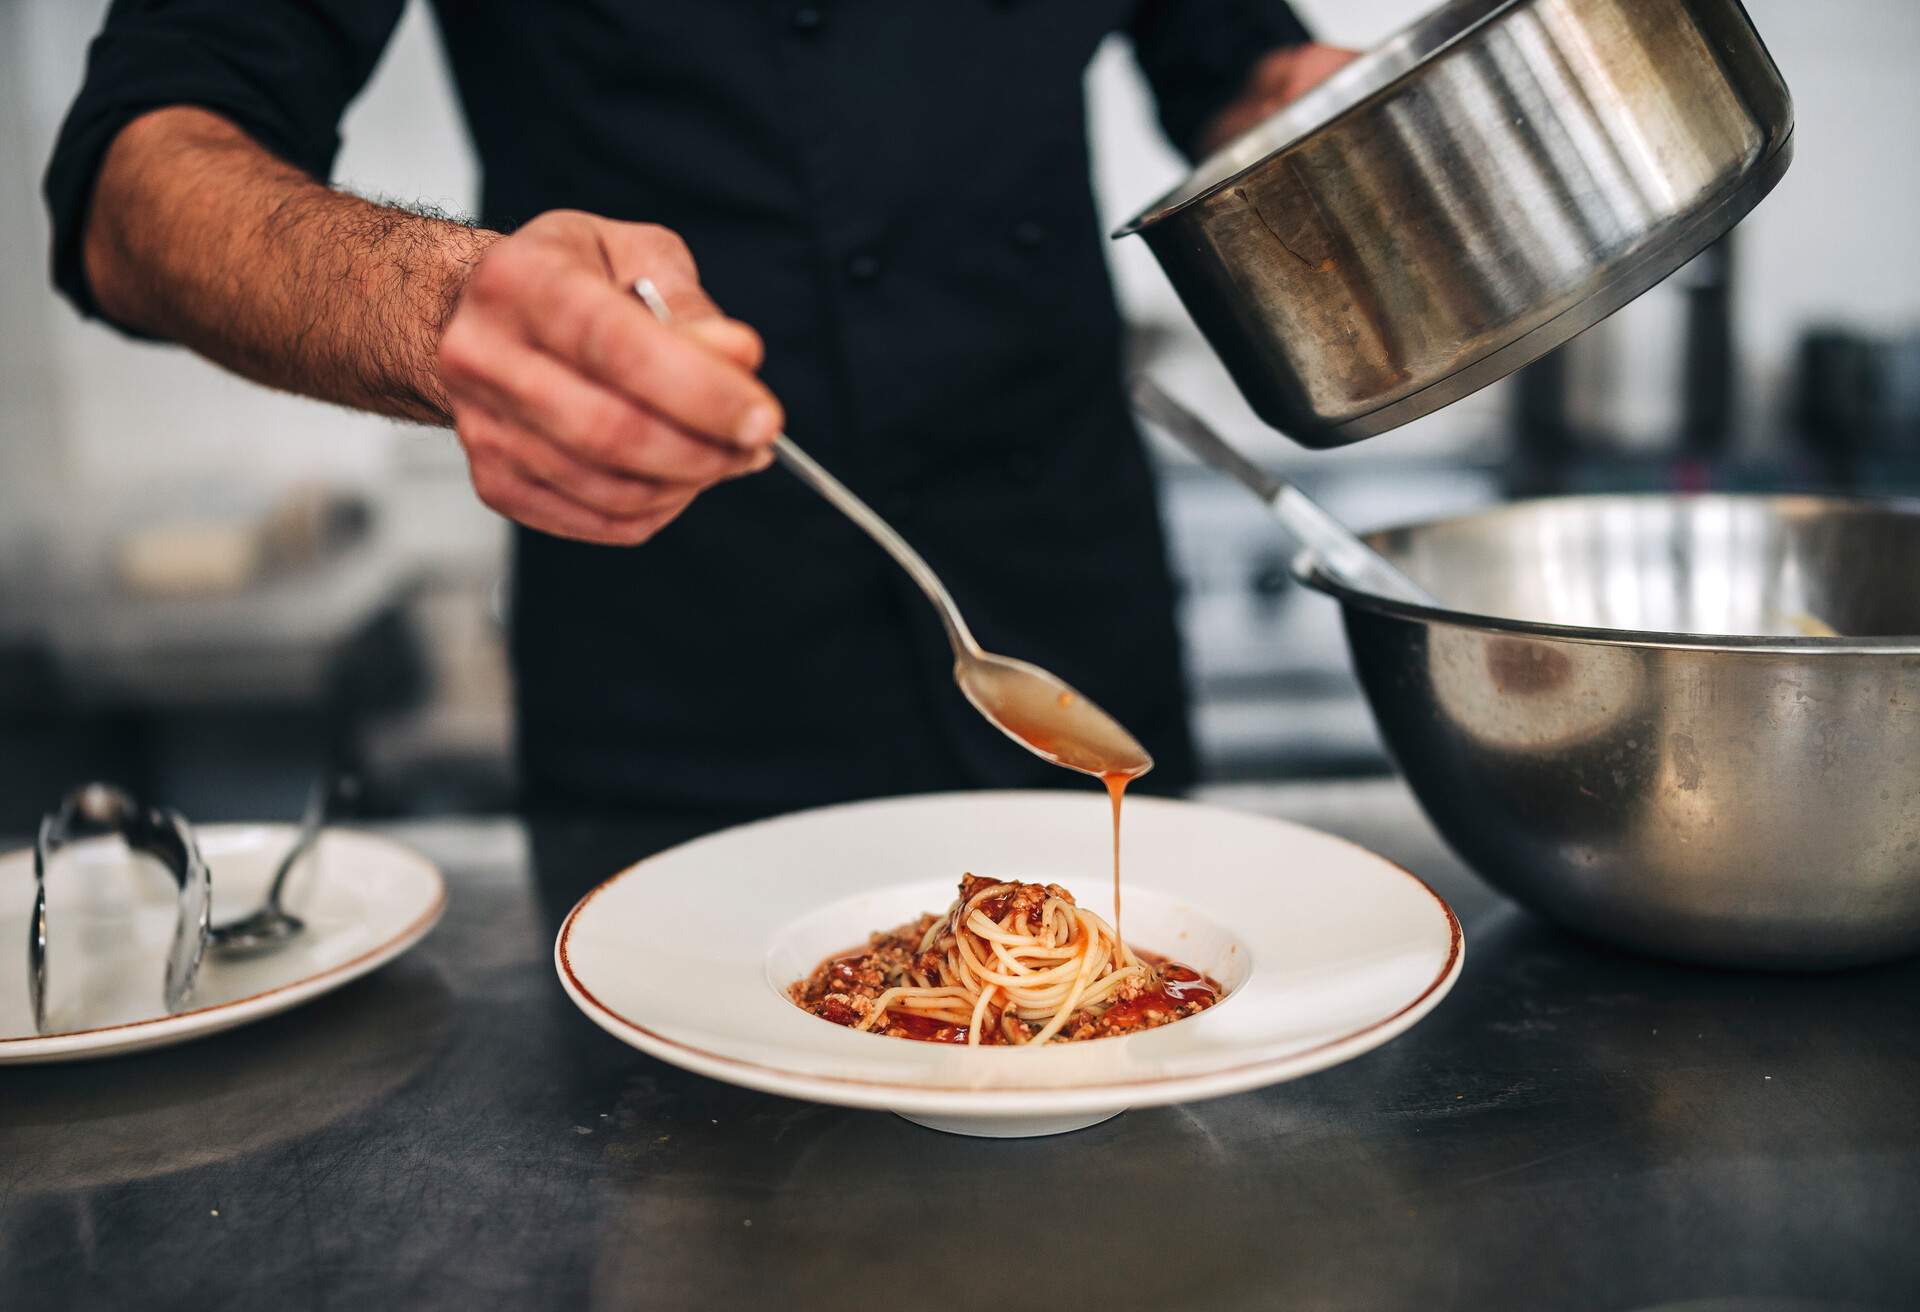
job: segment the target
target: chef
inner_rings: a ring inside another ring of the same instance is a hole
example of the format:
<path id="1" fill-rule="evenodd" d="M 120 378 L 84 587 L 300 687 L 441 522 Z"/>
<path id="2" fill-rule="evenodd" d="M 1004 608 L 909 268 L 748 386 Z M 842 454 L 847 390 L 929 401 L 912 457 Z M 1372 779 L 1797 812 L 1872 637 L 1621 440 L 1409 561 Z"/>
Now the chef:
<path id="1" fill-rule="evenodd" d="M 477 226 L 329 188 L 341 116 L 377 63 L 405 0 L 114 0 L 47 170 L 55 282 L 82 312 L 136 335 L 176 342 L 262 384 L 456 432 L 479 500 L 515 522 L 512 625 L 521 772 L 528 803 L 731 816 L 894 792 L 1068 781 L 985 726 L 955 690 L 936 617 L 884 554 L 792 477 L 764 471 L 783 428 L 897 525 L 946 579 L 984 644 L 1050 667 L 1115 713 L 1159 758 L 1153 783 L 1174 789 L 1193 774 L 1169 575 L 1148 465 L 1121 395 L 1121 334 L 1091 193 L 1081 76 L 1098 42 L 1116 28 L 1129 34 L 1172 140 L 1197 153 L 1300 93 L 1349 56 L 1314 43 L 1279 0 L 815 0 L 436 0 L 434 10 L 485 177 Z M 676 318 L 662 327 L 630 293 L 640 276 L 661 288 Z"/>

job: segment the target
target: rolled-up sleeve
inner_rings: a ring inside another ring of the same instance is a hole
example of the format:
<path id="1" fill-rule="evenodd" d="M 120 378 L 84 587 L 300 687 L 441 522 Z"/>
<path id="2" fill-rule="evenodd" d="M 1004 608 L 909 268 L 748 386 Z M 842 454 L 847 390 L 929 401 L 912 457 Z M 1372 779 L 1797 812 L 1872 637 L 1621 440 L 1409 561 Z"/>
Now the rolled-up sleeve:
<path id="1" fill-rule="evenodd" d="M 196 106 L 226 117 L 278 156 L 318 178 L 327 178 L 339 147 L 338 125 L 346 107 L 364 85 L 404 10 L 405 0 L 114 0 L 102 30 L 90 46 L 84 82 L 59 132 L 43 183 L 52 222 L 52 274 L 55 285 L 88 317 L 102 317 L 86 280 L 81 242 L 97 174 L 107 149 L 123 127 L 147 111 L 170 106 Z"/>
<path id="2" fill-rule="evenodd" d="M 1170 140 L 1183 151 L 1191 151 L 1207 121 L 1239 92 L 1258 60 L 1275 49 L 1309 41 L 1309 32 L 1283 0 L 1142 0 L 1129 27 L 1137 58 L 1155 94 L 1161 123 Z"/>

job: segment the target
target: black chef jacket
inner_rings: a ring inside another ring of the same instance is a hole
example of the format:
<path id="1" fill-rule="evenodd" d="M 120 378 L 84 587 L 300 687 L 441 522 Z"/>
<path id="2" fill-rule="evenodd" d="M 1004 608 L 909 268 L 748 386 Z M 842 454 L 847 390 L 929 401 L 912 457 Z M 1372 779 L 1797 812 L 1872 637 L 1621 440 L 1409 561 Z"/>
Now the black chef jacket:
<path id="1" fill-rule="evenodd" d="M 484 174 L 482 221 L 503 230 L 559 206 L 668 225 L 687 239 L 716 302 L 766 337 L 765 379 L 788 409 L 790 434 L 895 523 L 945 578 L 984 645 L 1050 667 L 1118 715 L 1156 755 L 1161 787 L 1188 783 L 1192 764 L 1167 562 L 1146 459 L 1122 398 L 1119 327 L 1091 197 L 1081 75 L 1109 31 L 1129 30 L 1171 137 L 1187 143 L 1267 51 L 1305 38 L 1278 0 L 542 0 L 436 0 L 434 8 Z M 678 811 L 762 811 L 893 792 L 1071 782 L 989 729 L 954 690 L 945 640 L 932 612 L 889 559 L 797 481 L 778 469 L 714 489 L 646 546 L 619 550 L 517 531 L 512 622 L 522 773 L 531 798 Z M 85 312 L 96 313 L 79 259 L 80 231 L 99 158 L 121 125 L 151 107 L 192 103 L 226 115 L 277 154 L 324 179 L 338 150 L 337 124 L 390 38 L 404 0 L 115 0 L 47 172 L 56 282 Z"/>

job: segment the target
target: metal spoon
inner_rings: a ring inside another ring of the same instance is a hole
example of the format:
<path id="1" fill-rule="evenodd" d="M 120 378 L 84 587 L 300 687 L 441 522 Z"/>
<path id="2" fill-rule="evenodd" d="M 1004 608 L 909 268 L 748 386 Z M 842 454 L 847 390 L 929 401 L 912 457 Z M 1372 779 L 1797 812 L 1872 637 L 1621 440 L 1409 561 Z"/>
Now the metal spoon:
<path id="1" fill-rule="evenodd" d="M 1255 493 L 1296 540 L 1313 553 L 1329 575 L 1357 591 L 1425 607 L 1441 608 L 1441 603 L 1285 479 L 1261 467 L 1225 441 L 1208 423 L 1143 375 L 1134 378 L 1130 393 L 1136 412 L 1157 424 L 1206 464 L 1236 479 Z"/>
<path id="2" fill-rule="evenodd" d="M 955 657 L 954 678 L 961 691 L 982 715 L 1009 737 L 1050 762 L 1099 777 L 1135 778 L 1152 768 L 1152 758 L 1124 727 L 1056 675 L 1027 662 L 984 651 L 974 638 L 946 587 L 918 553 L 881 517 L 783 434 L 772 445 L 778 460 L 873 538 L 908 574 L 938 610 Z M 673 320 L 666 302 L 650 279 L 641 278 L 633 289 L 664 324 Z"/>
<path id="3" fill-rule="evenodd" d="M 295 842 L 276 869 L 263 906 L 245 917 L 211 928 L 208 943 L 209 950 L 232 956 L 256 954 L 276 948 L 305 931 L 304 921 L 283 909 L 282 900 L 289 873 L 309 852 L 320 834 L 331 788 L 323 776 L 312 787 Z"/>

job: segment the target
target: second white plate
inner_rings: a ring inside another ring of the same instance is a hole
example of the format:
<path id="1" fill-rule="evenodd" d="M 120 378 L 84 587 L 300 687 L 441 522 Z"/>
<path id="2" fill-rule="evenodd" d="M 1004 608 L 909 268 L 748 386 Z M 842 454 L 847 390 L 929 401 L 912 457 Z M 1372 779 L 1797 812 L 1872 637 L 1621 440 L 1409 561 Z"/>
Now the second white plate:
<path id="1" fill-rule="evenodd" d="M 169 1016 L 160 1003 L 162 968 L 173 927 L 176 889 L 163 870 L 113 840 L 89 840 L 64 852 L 48 880 L 49 1020 L 56 1033 L 35 1034 L 27 992 L 27 940 L 34 885 L 30 850 L 0 855 L 0 1021 L 0 1064 L 88 1058 L 177 1043 L 277 1013 L 363 975 L 406 951 L 433 927 L 445 906 L 445 886 L 437 867 L 413 850 L 378 835 L 330 828 L 289 882 L 287 905 L 307 923 L 306 932 L 276 952 L 242 960 L 206 955 L 189 1006 Z M 259 907 L 276 865 L 294 841 L 296 826 L 283 824 L 196 826 L 196 838 L 211 871 L 214 924 L 238 917 Z"/>

